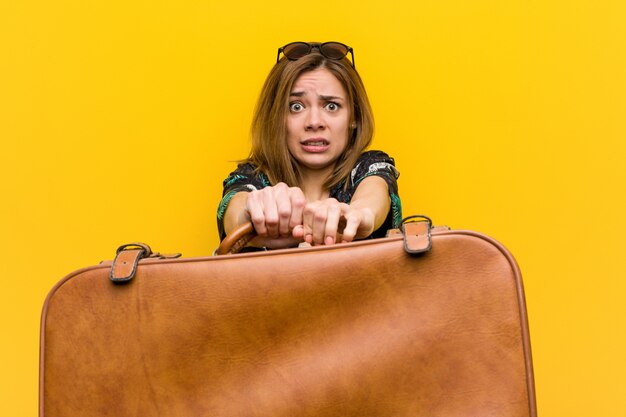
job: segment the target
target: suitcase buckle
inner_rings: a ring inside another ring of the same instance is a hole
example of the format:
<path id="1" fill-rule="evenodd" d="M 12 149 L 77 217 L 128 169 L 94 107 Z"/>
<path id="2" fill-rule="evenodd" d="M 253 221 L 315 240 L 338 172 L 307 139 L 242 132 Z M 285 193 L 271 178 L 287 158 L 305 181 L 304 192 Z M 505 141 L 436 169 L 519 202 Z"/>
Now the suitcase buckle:
<path id="1" fill-rule="evenodd" d="M 431 232 L 432 224 L 432 220 L 428 217 L 424 215 L 413 215 L 403 219 L 401 223 L 401 230 L 404 237 L 404 248 L 407 253 L 412 254 L 417 254 L 429 251 L 432 246 Z"/>
<path id="2" fill-rule="evenodd" d="M 149 257 L 153 254 L 151 248 L 146 244 L 138 242 L 125 244 L 117 248 L 116 255 L 109 276 L 110 280 L 116 283 L 127 282 L 131 280 L 135 276 L 137 265 L 141 259 Z"/>

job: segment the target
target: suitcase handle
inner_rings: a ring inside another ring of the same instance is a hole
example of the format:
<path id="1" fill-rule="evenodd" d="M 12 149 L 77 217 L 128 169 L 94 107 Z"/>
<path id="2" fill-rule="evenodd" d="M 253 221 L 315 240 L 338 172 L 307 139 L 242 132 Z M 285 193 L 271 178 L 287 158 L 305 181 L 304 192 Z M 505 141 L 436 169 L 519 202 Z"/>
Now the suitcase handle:
<path id="1" fill-rule="evenodd" d="M 429 217 L 422 215 L 408 216 L 402 220 L 401 227 L 401 232 L 404 237 L 404 245 L 406 253 L 417 254 L 431 250 L 431 234 L 432 222 Z M 242 250 L 247 244 L 252 239 L 257 235 L 252 222 L 246 222 L 235 229 L 226 236 L 214 253 L 214 255 L 236 254 Z"/>
<path id="2" fill-rule="evenodd" d="M 256 232 L 252 223 L 250 222 L 246 222 L 229 233 L 220 244 L 219 247 L 215 250 L 214 255 L 234 254 L 240 252 L 247 244 L 250 240 L 256 236 Z"/>

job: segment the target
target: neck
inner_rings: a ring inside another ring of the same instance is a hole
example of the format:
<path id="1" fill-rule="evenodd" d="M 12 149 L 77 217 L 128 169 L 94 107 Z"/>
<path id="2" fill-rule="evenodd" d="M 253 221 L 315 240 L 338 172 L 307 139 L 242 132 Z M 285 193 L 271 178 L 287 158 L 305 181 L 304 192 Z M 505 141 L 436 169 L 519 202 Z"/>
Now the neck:
<path id="1" fill-rule="evenodd" d="M 301 181 L 300 186 L 308 202 L 317 201 L 329 197 L 329 190 L 324 188 L 324 183 L 330 174 L 332 173 L 333 167 L 321 170 L 315 170 L 303 169 L 301 172 Z"/>

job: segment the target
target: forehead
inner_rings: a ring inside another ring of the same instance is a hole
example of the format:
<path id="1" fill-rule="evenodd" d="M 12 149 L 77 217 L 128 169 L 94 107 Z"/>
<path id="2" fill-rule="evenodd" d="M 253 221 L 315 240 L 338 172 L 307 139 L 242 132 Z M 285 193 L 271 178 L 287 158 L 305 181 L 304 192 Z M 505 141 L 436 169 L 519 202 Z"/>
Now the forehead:
<path id="1" fill-rule="evenodd" d="M 312 92 L 326 95 L 331 93 L 334 95 L 340 95 L 345 96 L 346 92 L 344 87 L 334 74 L 325 68 L 320 68 L 302 73 L 295 81 L 291 92 L 297 92 L 301 91 L 308 92 Z"/>

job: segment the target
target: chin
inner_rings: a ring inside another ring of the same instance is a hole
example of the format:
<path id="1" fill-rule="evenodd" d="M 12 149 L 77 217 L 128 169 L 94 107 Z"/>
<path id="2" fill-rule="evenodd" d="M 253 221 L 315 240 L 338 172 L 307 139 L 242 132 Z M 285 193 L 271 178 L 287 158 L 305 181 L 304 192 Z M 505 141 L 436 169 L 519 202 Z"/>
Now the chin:
<path id="1" fill-rule="evenodd" d="M 319 170 L 326 169 L 331 166 L 333 166 L 335 161 L 326 159 L 323 160 L 310 158 L 304 158 L 298 161 L 299 165 L 311 170 Z"/>

